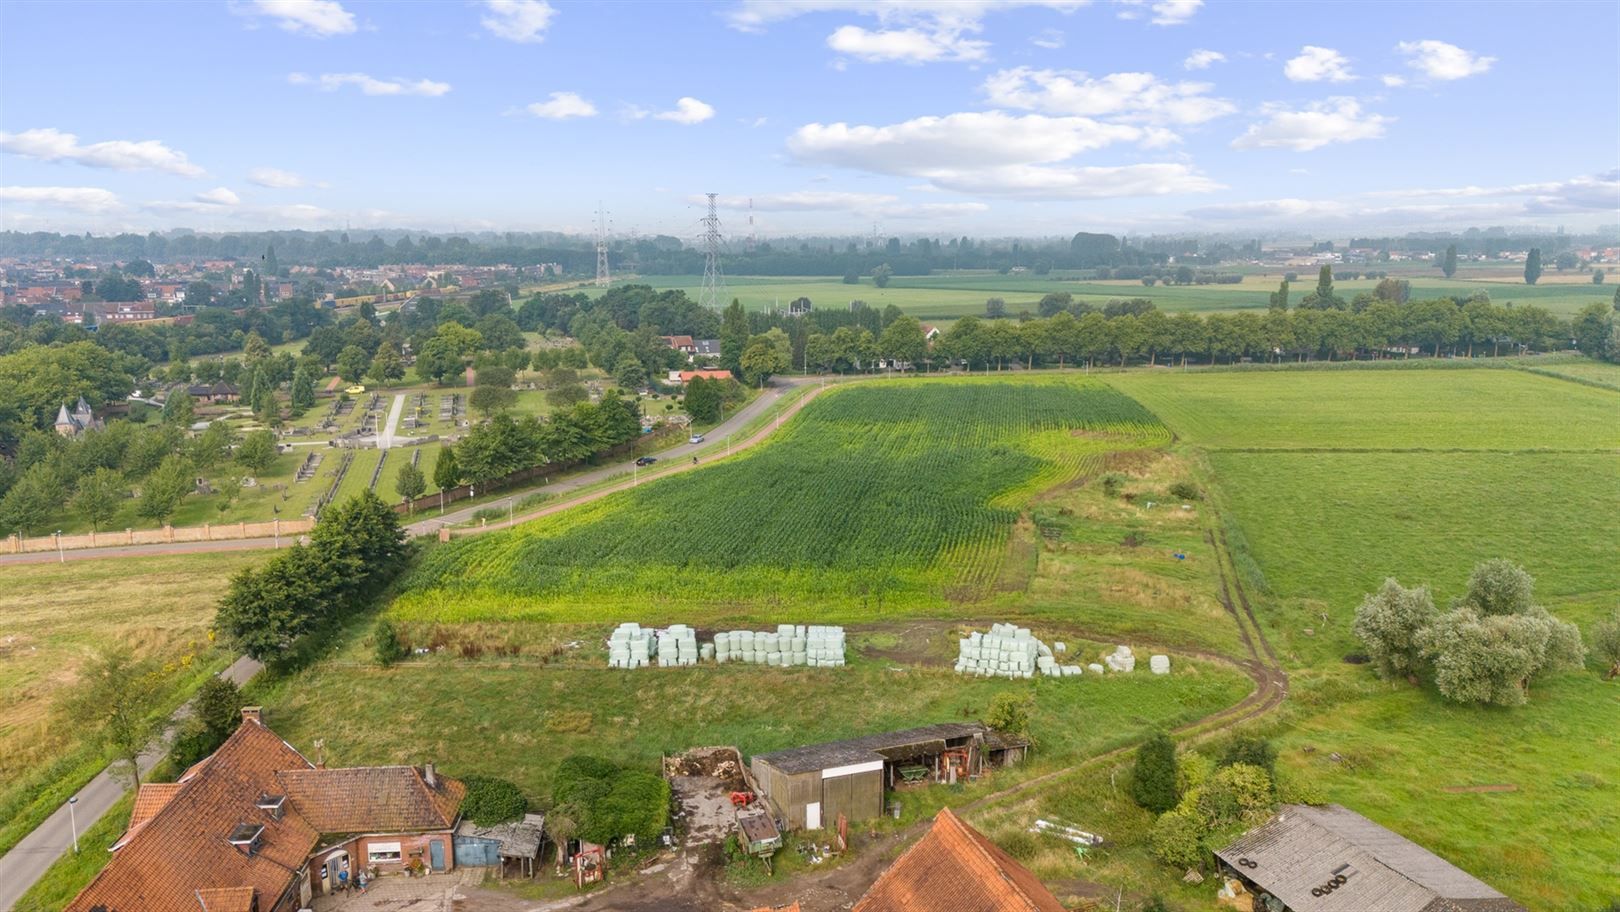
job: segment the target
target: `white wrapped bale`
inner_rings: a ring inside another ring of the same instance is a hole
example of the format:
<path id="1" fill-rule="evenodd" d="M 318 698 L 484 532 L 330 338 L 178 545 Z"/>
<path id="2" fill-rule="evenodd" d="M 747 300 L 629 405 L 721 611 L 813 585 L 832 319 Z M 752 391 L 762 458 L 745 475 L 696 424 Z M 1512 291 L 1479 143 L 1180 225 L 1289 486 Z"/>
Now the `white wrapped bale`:
<path id="1" fill-rule="evenodd" d="M 1092 673 L 1100 675 L 1105 673 L 1105 669 L 1103 665 L 1096 663 L 1090 663 L 1087 667 Z"/>
<path id="2" fill-rule="evenodd" d="M 1162 655 L 1152 655 L 1150 658 L 1150 669 L 1153 674 L 1158 675 L 1164 675 L 1170 673 L 1170 661 L 1168 656 Z"/>

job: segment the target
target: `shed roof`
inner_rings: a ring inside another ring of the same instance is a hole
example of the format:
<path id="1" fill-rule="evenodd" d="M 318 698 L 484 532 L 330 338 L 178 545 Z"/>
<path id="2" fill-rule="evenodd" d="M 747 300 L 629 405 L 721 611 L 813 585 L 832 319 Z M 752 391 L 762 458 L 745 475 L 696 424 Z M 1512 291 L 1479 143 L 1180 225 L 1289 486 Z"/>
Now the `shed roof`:
<path id="1" fill-rule="evenodd" d="M 884 759 L 885 754 L 928 743 L 985 735 L 990 729 L 981 723 L 944 723 L 899 731 L 882 733 L 851 739 L 806 746 L 757 755 L 756 758 L 787 774 L 795 774 Z"/>
<path id="2" fill-rule="evenodd" d="M 463 821 L 456 830 L 456 836 L 495 840 L 499 845 L 498 854 L 503 857 L 532 859 L 538 856 L 543 838 L 545 817 L 538 814 L 525 814 L 521 820 L 485 827 L 474 824 L 470 821 Z"/>
<path id="3" fill-rule="evenodd" d="M 1033 874 L 946 808 L 940 811 L 928 833 L 885 871 L 855 906 L 852 912 L 1062 912 L 1064 906 Z"/>
<path id="4" fill-rule="evenodd" d="M 1272 819 L 1215 854 L 1255 884 L 1278 898 L 1296 912 L 1523 912 L 1523 908 L 1494 889 L 1422 847 L 1338 804 L 1319 807 L 1285 804 Z M 1322 887 L 1341 874 L 1347 882 L 1325 895 L 1313 895 L 1311 891 Z"/>

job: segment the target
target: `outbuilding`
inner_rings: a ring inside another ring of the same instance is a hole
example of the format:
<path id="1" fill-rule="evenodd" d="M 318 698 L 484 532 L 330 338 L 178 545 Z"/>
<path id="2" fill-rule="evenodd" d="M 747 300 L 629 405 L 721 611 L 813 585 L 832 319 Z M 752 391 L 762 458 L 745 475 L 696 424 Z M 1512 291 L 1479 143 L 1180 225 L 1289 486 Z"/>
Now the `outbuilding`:
<path id="1" fill-rule="evenodd" d="M 945 723 L 762 754 L 752 757 L 750 767 L 762 793 L 788 829 L 819 829 L 833 824 L 841 813 L 850 823 L 882 815 L 886 792 L 905 783 L 951 783 L 981 774 L 987 766 L 999 765 L 991 758 L 1008 764 L 1020 760 L 1028 742 L 976 723 Z"/>

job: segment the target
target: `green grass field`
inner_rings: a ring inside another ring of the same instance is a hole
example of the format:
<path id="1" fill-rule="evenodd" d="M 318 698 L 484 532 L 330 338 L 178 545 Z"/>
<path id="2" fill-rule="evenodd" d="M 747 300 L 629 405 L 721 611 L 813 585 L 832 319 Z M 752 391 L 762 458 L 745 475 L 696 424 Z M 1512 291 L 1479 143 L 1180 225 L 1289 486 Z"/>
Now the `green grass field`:
<path id="1" fill-rule="evenodd" d="M 459 541 L 434 551 L 411 580 L 400 611 L 427 619 L 468 620 L 575 612 L 586 603 L 592 612 L 644 610 L 650 605 L 730 605 L 763 602 L 813 609 L 819 618 L 843 608 L 884 610 L 981 598 L 995 585 L 1017 511 L 1036 492 L 1084 475 L 1110 451 L 1158 445 L 1166 439 L 1162 428 L 1135 403 L 1100 384 L 1076 378 L 1015 384 L 993 381 L 907 381 L 830 390 L 762 447 L 714 469 L 658 481 L 517 529 Z"/>

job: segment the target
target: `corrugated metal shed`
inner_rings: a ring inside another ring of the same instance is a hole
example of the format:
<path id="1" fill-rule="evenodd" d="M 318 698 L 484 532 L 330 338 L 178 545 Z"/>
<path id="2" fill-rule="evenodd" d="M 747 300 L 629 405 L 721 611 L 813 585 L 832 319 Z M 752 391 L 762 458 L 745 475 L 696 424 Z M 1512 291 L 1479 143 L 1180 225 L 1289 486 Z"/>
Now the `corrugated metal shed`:
<path id="1" fill-rule="evenodd" d="M 1274 818 L 1215 854 L 1256 887 L 1277 897 L 1293 912 L 1525 912 L 1506 896 L 1418 845 L 1342 806 L 1284 805 Z"/>
<path id="2" fill-rule="evenodd" d="M 935 752 L 943 749 L 946 741 L 985 735 L 991 730 L 981 723 L 942 723 L 907 730 L 881 733 L 848 740 L 823 743 L 758 755 L 754 757 L 785 773 L 792 774 L 835 768 L 881 759 L 902 759 L 915 747 L 932 743 Z"/>

